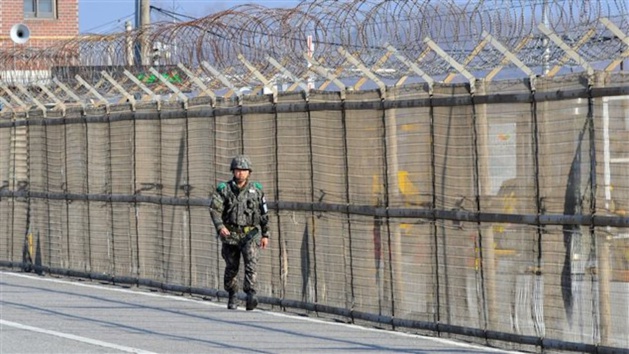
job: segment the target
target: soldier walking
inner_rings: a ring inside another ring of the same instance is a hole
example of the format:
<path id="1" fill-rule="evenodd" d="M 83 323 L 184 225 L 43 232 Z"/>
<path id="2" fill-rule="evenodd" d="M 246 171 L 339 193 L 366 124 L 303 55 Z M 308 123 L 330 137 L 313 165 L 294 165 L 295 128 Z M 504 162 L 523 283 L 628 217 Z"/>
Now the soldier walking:
<path id="1" fill-rule="evenodd" d="M 218 235 L 222 243 L 222 256 L 225 262 L 224 285 L 229 294 L 227 309 L 237 309 L 238 303 L 236 296 L 238 289 L 237 277 L 239 269 L 241 254 L 244 262 L 245 273 L 243 289 L 246 294 L 246 310 L 254 310 L 258 303 L 255 287 L 259 254 L 259 248 L 263 249 L 267 247 L 270 234 L 268 226 L 268 211 L 262 185 L 256 182 L 250 182 L 249 178 L 252 172 L 252 164 L 248 157 L 241 154 L 233 158 L 230 167 L 233 177 L 230 181 L 220 183 L 211 199 L 210 206 L 210 213 Z"/>

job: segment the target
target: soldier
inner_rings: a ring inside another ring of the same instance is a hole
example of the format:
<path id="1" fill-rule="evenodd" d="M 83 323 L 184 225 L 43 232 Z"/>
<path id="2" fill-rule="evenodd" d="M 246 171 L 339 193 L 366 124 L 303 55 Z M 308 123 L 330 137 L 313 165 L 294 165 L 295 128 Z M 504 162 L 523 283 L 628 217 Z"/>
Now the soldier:
<path id="1" fill-rule="evenodd" d="M 244 262 L 245 274 L 243 289 L 247 295 L 246 300 L 246 310 L 254 310 L 258 303 L 255 290 L 259 248 L 266 249 L 270 234 L 268 226 L 268 211 L 264 194 L 260 183 L 249 181 L 249 177 L 252 172 L 252 165 L 248 157 L 240 155 L 233 158 L 230 167 L 233 177 L 230 181 L 220 183 L 211 199 L 210 206 L 210 213 L 218 235 L 222 243 L 222 256 L 226 264 L 224 274 L 224 288 L 229 292 L 228 309 L 237 309 L 238 303 L 236 296 L 238 289 L 237 277 L 239 269 L 241 254 Z"/>

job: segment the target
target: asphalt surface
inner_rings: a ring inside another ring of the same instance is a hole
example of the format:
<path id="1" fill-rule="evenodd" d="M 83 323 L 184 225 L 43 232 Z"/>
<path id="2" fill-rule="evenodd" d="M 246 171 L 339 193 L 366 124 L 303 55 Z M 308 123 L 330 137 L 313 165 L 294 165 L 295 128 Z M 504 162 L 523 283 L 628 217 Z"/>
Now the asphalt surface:
<path id="1" fill-rule="evenodd" d="M 127 289 L 121 287 L 73 279 L 48 277 L 0 270 L 0 354 L 43 353 L 83 354 L 103 353 L 313 353 L 508 353 L 505 351 L 442 339 L 369 328 L 260 309 L 245 311 L 242 307 L 235 311 L 226 309 L 226 303 L 154 292 L 137 288 Z"/>

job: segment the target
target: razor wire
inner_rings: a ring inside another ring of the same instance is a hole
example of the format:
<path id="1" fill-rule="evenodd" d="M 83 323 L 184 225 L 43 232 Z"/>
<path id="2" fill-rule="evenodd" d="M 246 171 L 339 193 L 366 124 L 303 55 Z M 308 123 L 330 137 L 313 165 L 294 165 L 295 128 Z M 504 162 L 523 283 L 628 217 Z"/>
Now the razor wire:
<path id="1" fill-rule="evenodd" d="M 120 68 L 147 67 L 166 68 L 181 65 L 191 69 L 210 90 L 225 89 L 224 80 L 216 80 L 216 73 L 208 71 L 206 63 L 229 79 L 235 87 L 246 87 L 261 81 L 252 73 L 252 67 L 263 76 L 278 81 L 290 82 L 311 77 L 313 63 L 329 69 L 339 79 L 361 76 L 356 68 L 338 48 L 343 48 L 390 85 L 407 76 L 418 76 L 403 61 L 390 59 L 392 46 L 404 57 L 417 64 L 426 75 L 438 80 L 453 72 L 453 62 L 460 63 L 474 76 L 481 77 L 494 68 L 507 66 L 517 69 L 512 63 L 505 63 L 505 52 L 486 44 L 488 35 L 517 57 L 520 63 L 542 76 L 544 67 L 561 66 L 566 71 L 582 70 L 574 55 L 567 58 L 565 49 L 548 40 L 548 35 L 540 31 L 540 23 L 551 30 L 562 42 L 571 47 L 580 59 L 595 68 L 603 68 L 613 60 L 624 61 L 629 40 L 620 33 L 629 33 L 629 4 L 624 0 L 596 1 L 568 0 L 455 0 L 439 1 L 396 0 L 386 1 L 360 0 L 347 1 L 313 0 L 301 2 L 293 8 L 270 8 L 258 5 L 243 5 L 185 22 L 157 22 L 139 29 L 104 35 L 88 34 L 45 48 L 34 48 L 24 45 L 0 50 L 0 69 L 4 83 L 50 83 L 51 77 L 75 84 L 77 73 L 106 97 L 115 91 L 110 81 L 103 80 L 102 72 L 108 72 L 123 88 L 134 83 L 120 74 Z M 192 84 L 186 85 L 175 78 L 167 78 L 180 86 L 182 92 L 193 91 Z M 505 70 L 502 77 L 523 77 L 520 70 Z M 430 43 L 436 43 L 448 56 L 447 60 L 433 51 Z M 619 30 L 615 32 L 602 23 L 603 18 Z M 271 58 L 280 65 L 270 64 Z M 311 56 L 313 62 L 308 62 L 306 56 Z"/>

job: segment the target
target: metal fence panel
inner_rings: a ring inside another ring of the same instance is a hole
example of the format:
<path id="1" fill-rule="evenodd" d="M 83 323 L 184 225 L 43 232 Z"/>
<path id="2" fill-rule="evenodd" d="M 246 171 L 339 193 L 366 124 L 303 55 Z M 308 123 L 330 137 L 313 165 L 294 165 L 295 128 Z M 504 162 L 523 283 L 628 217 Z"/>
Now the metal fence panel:
<path id="1" fill-rule="evenodd" d="M 550 79 L 537 78 L 535 91 L 528 81 L 467 84 L 408 85 L 384 92 L 377 90 L 337 92 L 311 90 L 307 96 L 297 94 L 248 96 L 181 106 L 176 102 L 143 102 L 132 109 L 126 105 L 50 112 L 47 117 L 3 114 L 0 123 L 0 219 L 0 261 L 35 266 L 38 270 L 84 272 L 93 276 L 122 277 L 189 289 L 221 289 L 223 280 L 220 244 L 208 213 L 209 197 L 219 183 L 230 178 L 229 163 L 235 154 L 246 153 L 254 160 L 253 179 L 263 184 L 271 210 L 271 247 L 262 253 L 259 279 L 259 294 L 310 311 L 325 311 L 359 321 L 367 318 L 389 325 L 484 337 L 487 342 L 503 336 L 529 350 L 548 337 L 562 342 L 623 348 L 627 346 L 626 295 L 629 268 L 626 208 L 627 169 L 625 77 L 602 74 L 593 78 L 576 75 Z"/>

